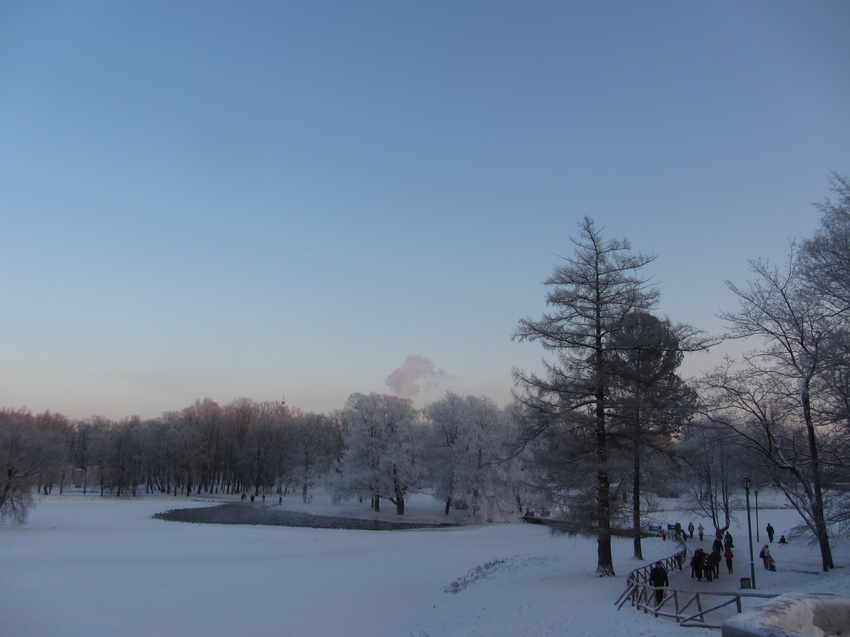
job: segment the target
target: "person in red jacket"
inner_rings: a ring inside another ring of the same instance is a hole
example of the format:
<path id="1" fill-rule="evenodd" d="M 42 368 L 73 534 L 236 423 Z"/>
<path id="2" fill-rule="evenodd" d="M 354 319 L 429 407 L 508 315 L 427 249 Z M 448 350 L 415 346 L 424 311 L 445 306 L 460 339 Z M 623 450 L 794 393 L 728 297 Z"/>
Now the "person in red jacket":
<path id="1" fill-rule="evenodd" d="M 733 559 L 734 555 L 731 549 L 728 545 L 724 553 L 724 556 L 729 574 L 733 573 Z"/>
<path id="2" fill-rule="evenodd" d="M 769 569 L 771 557 L 770 550 L 768 544 L 765 544 L 759 553 L 759 557 L 762 558 L 764 567 L 765 569 Z"/>

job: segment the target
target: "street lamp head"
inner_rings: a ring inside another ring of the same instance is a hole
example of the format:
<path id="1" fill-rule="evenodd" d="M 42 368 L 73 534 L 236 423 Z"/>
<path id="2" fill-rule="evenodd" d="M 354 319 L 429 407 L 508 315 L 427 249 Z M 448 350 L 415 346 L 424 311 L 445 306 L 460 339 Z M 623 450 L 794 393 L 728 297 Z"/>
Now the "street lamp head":
<path id="1" fill-rule="evenodd" d="M 745 490 L 749 491 L 751 485 L 751 481 L 748 477 L 744 477 L 742 481 L 743 486 Z"/>

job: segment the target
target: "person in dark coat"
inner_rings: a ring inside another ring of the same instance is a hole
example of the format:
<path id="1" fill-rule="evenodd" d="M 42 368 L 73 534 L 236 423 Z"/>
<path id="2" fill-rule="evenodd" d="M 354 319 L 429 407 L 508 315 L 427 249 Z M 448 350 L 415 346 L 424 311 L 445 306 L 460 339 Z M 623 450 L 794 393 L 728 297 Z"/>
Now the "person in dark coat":
<path id="1" fill-rule="evenodd" d="M 698 548 L 692 557 L 691 564 L 693 573 L 697 577 L 698 581 L 702 581 L 703 571 L 705 564 L 705 553 L 702 548 Z"/>
<path id="2" fill-rule="evenodd" d="M 668 573 L 661 562 L 657 562 L 651 570 L 649 576 L 649 584 L 654 587 L 656 587 L 655 594 L 656 605 L 660 605 L 664 597 L 664 591 L 660 588 L 669 585 Z"/>
<path id="3" fill-rule="evenodd" d="M 733 538 L 730 532 L 727 531 L 724 540 L 724 548 L 734 548 Z"/>
<path id="4" fill-rule="evenodd" d="M 710 568 L 713 572 L 713 576 L 715 579 L 719 577 L 721 559 L 721 552 L 720 548 L 715 548 L 717 549 L 713 550 L 710 556 Z"/>
<path id="5" fill-rule="evenodd" d="M 766 529 L 770 544 L 771 543 L 773 542 L 774 534 L 774 529 L 770 523 L 768 523 Z"/>
<path id="6" fill-rule="evenodd" d="M 695 528 L 692 522 L 689 522 L 688 527 L 687 527 L 690 538 L 693 538 L 694 534 L 694 530 Z"/>

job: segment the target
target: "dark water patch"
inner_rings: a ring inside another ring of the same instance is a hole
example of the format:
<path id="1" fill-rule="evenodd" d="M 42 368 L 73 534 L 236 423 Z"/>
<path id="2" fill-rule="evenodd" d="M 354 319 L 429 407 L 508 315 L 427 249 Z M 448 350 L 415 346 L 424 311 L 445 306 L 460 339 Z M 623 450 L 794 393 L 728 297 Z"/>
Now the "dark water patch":
<path id="1" fill-rule="evenodd" d="M 267 525 L 295 527 L 364 530 L 401 530 L 423 528 L 437 528 L 459 526 L 451 523 L 427 523 L 401 522 L 312 515 L 303 513 L 239 504 L 224 504 L 211 507 L 176 509 L 154 514 L 152 518 L 170 521 L 219 524 Z"/>

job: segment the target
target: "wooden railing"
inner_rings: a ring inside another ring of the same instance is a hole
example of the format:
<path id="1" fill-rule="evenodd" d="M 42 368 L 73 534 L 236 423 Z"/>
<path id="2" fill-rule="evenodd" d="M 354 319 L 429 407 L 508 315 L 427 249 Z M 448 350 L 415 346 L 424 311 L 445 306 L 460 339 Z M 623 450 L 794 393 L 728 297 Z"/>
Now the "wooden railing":
<path id="1" fill-rule="evenodd" d="M 675 534 L 670 538 L 679 544 L 680 550 L 671 556 L 653 562 L 630 572 L 627 577 L 627 582 L 634 582 L 642 584 L 648 584 L 649 580 L 649 574 L 655 564 L 660 561 L 668 572 L 675 570 L 683 570 L 688 561 L 688 551 L 684 539 Z"/>
<path id="2" fill-rule="evenodd" d="M 751 592 L 733 592 L 693 591 L 651 586 L 649 582 L 649 573 L 656 562 L 660 561 L 668 571 L 682 570 L 687 562 L 687 549 L 683 538 L 673 535 L 673 539 L 679 542 L 681 550 L 671 556 L 634 570 L 627 577 L 627 588 L 615 603 L 619 611 L 628 600 L 636 608 L 657 617 L 667 617 L 673 619 L 682 626 L 689 627 L 720 628 L 721 622 L 733 613 L 718 612 L 734 605 L 734 613 L 742 613 L 742 598 L 770 598 L 776 595 Z M 661 602 L 656 602 L 656 591 L 664 591 Z"/>
<path id="3" fill-rule="evenodd" d="M 661 588 L 630 581 L 626 590 L 617 602 L 618 609 L 622 607 L 626 601 L 631 601 L 632 606 L 647 613 L 651 613 L 656 617 L 666 617 L 671 618 L 684 627 L 699 627 L 720 629 L 722 621 L 733 613 L 723 613 L 717 612 L 734 605 L 734 613 L 742 613 L 742 598 L 770 598 L 776 595 L 748 592 L 689 591 L 677 589 Z M 662 590 L 664 594 L 661 602 L 657 604 L 655 594 L 657 590 Z"/>

